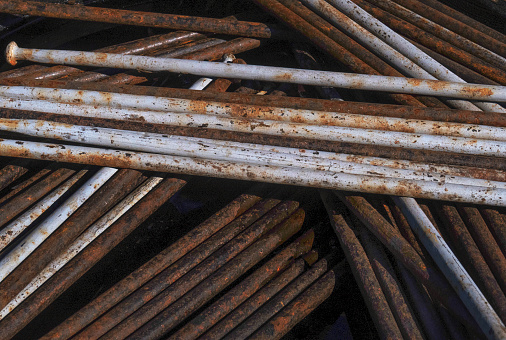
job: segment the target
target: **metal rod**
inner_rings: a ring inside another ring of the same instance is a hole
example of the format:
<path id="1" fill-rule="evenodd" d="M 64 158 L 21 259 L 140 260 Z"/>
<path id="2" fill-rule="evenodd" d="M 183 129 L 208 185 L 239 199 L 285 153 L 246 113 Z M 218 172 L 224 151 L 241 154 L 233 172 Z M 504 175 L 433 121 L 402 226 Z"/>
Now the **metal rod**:
<path id="1" fill-rule="evenodd" d="M 355 191 L 362 191 L 385 194 L 406 194 L 406 188 L 411 196 L 417 197 L 432 198 L 501 206 L 505 204 L 501 190 L 496 189 L 476 190 L 476 187 L 462 186 L 448 184 L 440 185 L 436 183 L 412 181 L 415 186 L 415 190 L 409 190 L 411 186 L 410 181 L 395 179 L 385 179 L 372 176 L 365 176 L 317 171 L 293 167 L 263 166 L 245 163 L 214 161 L 164 155 L 93 148 L 10 140 L 3 139 L 0 143 L 0 155 L 7 155 L 21 157 L 51 159 L 79 163 L 92 163 L 103 166 L 107 164 L 122 167 L 137 169 L 201 175 L 288 184 Z"/>
<path id="2" fill-rule="evenodd" d="M 353 273 L 355 280 L 358 285 L 372 319 L 381 338 L 385 339 L 392 338 L 402 339 L 402 335 L 394 316 L 385 296 L 381 286 L 362 245 L 353 231 L 345 220 L 337 204 L 333 199 L 333 195 L 325 191 L 320 191 L 320 194 L 330 219 L 331 224 Z"/>
<path id="3" fill-rule="evenodd" d="M 139 288 L 153 277 L 194 249 L 212 235 L 243 214 L 248 214 L 254 219 L 258 218 L 261 210 L 252 207 L 261 200 L 259 197 L 248 195 L 241 195 L 215 214 L 185 235 L 172 245 L 161 252 L 152 259 L 82 308 L 44 336 L 43 339 L 50 339 L 56 337 L 63 339 L 67 339 L 83 329 L 87 325 L 118 303 L 127 296 Z M 248 222 L 244 218 L 240 218 L 242 223 L 247 224 Z M 256 210 L 256 215 L 251 213 Z"/>
<path id="4" fill-rule="evenodd" d="M 4 280 L 7 275 L 11 272 L 53 232 L 112 176 L 118 170 L 113 168 L 102 168 L 95 174 L 82 186 L 49 216 L 23 239 L 23 242 L 8 253 L 5 257 L 0 260 L 0 282 Z"/>
<path id="5" fill-rule="evenodd" d="M 142 289 L 138 289 L 79 333 L 100 336 L 113 329 L 115 333 L 122 333 L 126 336 L 138 328 L 189 291 L 207 277 L 289 215 L 299 206 L 297 202 L 284 202 L 277 206 L 278 200 L 267 200 L 260 203 L 238 219 L 216 233 L 177 262 L 166 268 L 144 285 Z"/>
<path id="6" fill-rule="evenodd" d="M 222 338 L 229 332 L 236 327 L 243 321 L 290 283 L 293 280 L 304 272 L 305 262 L 302 258 L 299 258 L 288 268 L 268 283 L 239 306 L 226 315 L 225 317 L 218 322 L 208 331 L 198 338 L 204 340 L 210 340 Z"/>
<path id="7" fill-rule="evenodd" d="M 441 236 L 427 218 L 414 199 L 410 198 L 394 197 L 395 204 L 398 204 L 403 212 L 407 217 L 410 224 L 413 229 L 432 256 L 463 302 L 479 325 L 485 335 L 490 339 L 502 339 L 506 337 L 506 328 L 493 309 L 491 308 L 486 299 L 467 273 Z"/>
<path id="8" fill-rule="evenodd" d="M 104 232 L 93 242 L 75 257 L 49 280 L 2 320 L 0 322 L 3 337 L 11 338 L 39 314 L 44 309 L 48 306 L 87 271 L 153 213 L 185 184 L 183 180 L 171 179 L 166 179 Z"/>
<path id="9" fill-rule="evenodd" d="M 4 227 L 0 231 L 0 251 L 6 247 L 18 236 L 49 208 L 63 195 L 88 171 L 84 170 L 75 175 L 37 203 L 12 222 Z M 68 176 L 64 176 L 64 179 L 70 176 L 73 172 L 69 172 Z M 23 202 L 27 200 L 24 196 Z"/>
<path id="10" fill-rule="evenodd" d="M 17 179 L 24 175 L 28 170 L 27 167 L 22 164 L 9 164 L 5 166 L 0 170 L 0 190 L 2 190 L 9 186 L 12 183 Z"/>
<path id="11" fill-rule="evenodd" d="M 39 111 L 52 112 L 62 112 L 65 107 L 72 108 L 77 107 L 77 103 L 85 105 L 106 106 L 129 109 L 157 111 L 168 111 L 180 113 L 194 113 L 247 118 L 277 120 L 320 125 L 321 124 L 383 130 L 442 135 L 450 135 L 463 137 L 502 140 L 506 140 L 502 135 L 506 134 L 506 129 L 481 125 L 439 122 L 427 120 L 423 121 L 392 117 L 379 117 L 353 113 L 286 109 L 288 108 L 261 108 L 245 105 L 225 105 L 219 102 L 194 101 L 182 99 L 134 95 L 94 91 L 31 87 L 6 87 L 0 86 L 0 96 L 8 98 L 8 102 L 2 104 L 4 108 L 33 109 L 39 106 Z M 14 98 L 37 100 L 33 103 L 26 103 L 26 108 L 23 101 L 15 102 Z M 66 103 L 71 105 L 59 107 L 57 103 Z"/>
<path id="12" fill-rule="evenodd" d="M 6 54 L 9 62 L 14 65 L 17 60 L 26 60 L 67 65 L 79 65 L 122 68 L 149 71 L 163 71 L 187 73 L 195 75 L 282 82 L 321 86 L 340 87 L 355 89 L 387 91 L 403 93 L 442 96 L 467 99 L 491 101 L 506 101 L 506 89 L 502 86 L 467 84 L 443 81 L 425 80 L 373 75 L 362 75 L 347 73 L 306 70 L 251 65 L 231 64 L 223 64 L 201 61 L 155 58 L 151 57 L 122 55 L 102 53 L 55 50 L 41 50 L 20 48 L 12 41 L 7 48 Z"/>
<path id="13" fill-rule="evenodd" d="M 314 238 L 314 231 L 310 230 L 276 255 L 265 264 L 235 286 L 197 316 L 189 321 L 175 333 L 170 337 L 174 339 L 195 339 L 198 337 L 230 312 L 236 308 L 263 287 L 267 283 L 274 279 L 279 274 L 296 258 L 308 252 L 311 248 Z M 201 288 L 195 287 L 194 291 L 208 291 L 201 286 Z M 191 297 L 197 299 L 198 293 Z M 227 279 L 231 275 L 227 273 Z"/>
<path id="14" fill-rule="evenodd" d="M 67 19 L 130 25 L 205 32 L 261 38 L 294 39 L 294 35 L 289 32 L 261 23 L 190 16 L 154 13 L 86 6 L 79 6 L 31 1 L 27 2 L 14 0 L 12 1 L 0 1 L 0 11 L 4 13 L 20 14 Z"/>
<path id="15" fill-rule="evenodd" d="M 48 168 L 44 168 L 32 176 L 16 186 L 16 187 L 11 189 L 7 194 L 2 196 L 0 199 L 0 204 L 2 204 L 7 201 L 14 197 L 23 190 L 29 187 L 36 182 L 50 173 L 52 171 Z"/>
<path id="16" fill-rule="evenodd" d="M 0 311 L 0 320 L 2 319 L 49 279 L 67 263 L 71 260 L 89 244 L 92 242 L 131 208 L 150 191 L 164 179 L 160 177 L 151 177 L 144 182 L 140 187 L 136 189 L 111 210 L 103 216 L 75 240 L 64 252 L 59 255 L 42 270 L 35 277 L 26 287 Z"/>

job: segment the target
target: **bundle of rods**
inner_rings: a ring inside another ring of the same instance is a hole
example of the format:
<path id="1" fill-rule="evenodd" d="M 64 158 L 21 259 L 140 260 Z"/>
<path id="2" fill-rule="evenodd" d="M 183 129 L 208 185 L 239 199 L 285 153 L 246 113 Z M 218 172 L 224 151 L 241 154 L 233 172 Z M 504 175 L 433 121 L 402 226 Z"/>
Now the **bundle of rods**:
<path id="1" fill-rule="evenodd" d="M 447 308 L 453 304 L 465 305 L 453 308 L 459 320 L 468 325 L 473 333 L 483 332 L 489 339 L 506 336 L 503 311 L 500 302 L 491 307 L 486 301 L 505 295 L 491 293 L 496 287 L 477 287 L 441 236 L 435 219 L 411 197 L 506 207 L 506 110 L 500 103 L 506 101 L 506 40 L 503 35 L 462 17 L 430 0 L 422 0 L 423 5 L 411 0 L 380 1 L 368 0 L 253 0 L 262 8 L 357 74 L 247 65 L 241 61 L 220 63 L 119 54 L 121 50 L 86 52 L 24 49 L 11 42 L 7 50 L 7 60 L 13 64 L 20 60 L 49 63 L 130 69 L 153 72 L 166 71 L 188 73 L 217 79 L 211 86 L 232 78 L 390 92 L 389 98 L 403 105 L 395 105 L 204 92 L 165 88 L 65 83 L 48 80 L 0 79 L 1 108 L 0 129 L 6 132 L 5 136 L 31 136 L 30 140 L 3 138 L 0 142 L 0 155 L 106 166 L 241 179 L 406 197 L 392 197 L 398 212 L 411 227 L 445 277 L 441 276 L 416 252 L 418 245 L 408 243 L 392 225 L 400 221 L 371 220 L 363 197 L 337 193 L 339 197 L 367 228 L 410 270 L 417 273 L 426 287 Z M 221 50 L 213 56 L 194 59 L 216 60 L 225 53 L 236 53 L 258 46 L 259 41 L 251 38 L 296 39 L 292 34 L 258 23 L 198 18 L 193 26 L 182 27 L 178 17 L 137 12 L 143 25 L 241 35 L 238 52 Z M 100 17 L 93 8 L 16 1 L 0 1 L 0 11 L 19 14 L 36 14 L 54 17 L 72 18 L 132 24 L 126 10 Z M 353 243 L 347 222 L 341 217 L 329 192 L 321 192 L 342 247 Z M 438 213 L 452 222 L 457 216 L 451 205 L 445 205 Z M 476 207 L 463 208 L 462 214 L 477 222 Z M 360 237 L 368 244 L 371 236 L 359 225 Z M 414 335 L 404 329 L 390 330 L 409 338 Z M 397 235 L 402 245 L 396 244 L 389 235 Z M 51 144 L 41 138 L 64 141 Z M 410 249 L 410 256 L 399 249 Z M 465 235 L 454 229 L 453 235 Z M 358 254 L 348 257 L 350 263 Z"/>

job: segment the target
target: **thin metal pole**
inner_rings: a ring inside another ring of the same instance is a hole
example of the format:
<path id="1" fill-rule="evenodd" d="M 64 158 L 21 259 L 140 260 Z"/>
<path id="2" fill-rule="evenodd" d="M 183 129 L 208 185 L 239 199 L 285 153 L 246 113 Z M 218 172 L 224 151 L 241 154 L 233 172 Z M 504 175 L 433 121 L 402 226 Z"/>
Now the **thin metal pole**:
<path id="1" fill-rule="evenodd" d="M 233 78 L 292 83 L 307 85 L 338 87 L 354 89 L 396 92 L 401 93 L 442 96 L 467 99 L 506 102 L 506 88 L 502 86 L 471 84 L 444 81 L 426 80 L 397 77 L 308 70 L 252 65 L 230 64 L 224 64 L 202 61 L 157 58 L 141 56 L 62 50 L 27 49 L 19 47 L 12 41 L 7 48 L 6 55 L 7 59 L 11 64 L 15 64 L 17 60 L 27 60 L 46 63 L 54 63 L 66 65 L 79 65 L 133 69 L 145 71 L 163 71 L 184 73 L 212 77 Z"/>
<path id="2" fill-rule="evenodd" d="M 495 312 L 490 306 L 486 299 L 441 236 L 413 198 L 401 197 L 393 197 L 394 201 L 401 209 L 408 219 L 413 229 L 433 258 L 438 266 L 449 281 L 484 333 L 490 339 L 502 339 L 506 338 L 506 328 Z"/>

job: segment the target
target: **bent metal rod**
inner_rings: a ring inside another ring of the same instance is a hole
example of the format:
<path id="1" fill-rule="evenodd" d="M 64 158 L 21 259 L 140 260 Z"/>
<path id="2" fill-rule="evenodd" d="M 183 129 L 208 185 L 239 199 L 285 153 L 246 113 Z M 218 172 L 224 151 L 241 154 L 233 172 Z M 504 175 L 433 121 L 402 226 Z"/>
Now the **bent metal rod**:
<path id="1" fill-rule="evenodd" d="M 60 50 L 27 49 L 18 47 L 15 42 L 11 42 L 6 48 L 6 60 L 14 66 L 18 60 L 28 60 L 36 62 L 55 64 L 121 68 L 155 72 L 160 71 L 176 72 L 211 77 L 232 78 L 291 83 L 306 85 L 338 87 L 343 88 L 425 95 L 502 102 L 506 102 L 506 87 L 487 85 L 458 83 L 397 77 L 321 71 L 251 65 L 214 63 L 214 62 L 175 59 L 103 53 Z"/>

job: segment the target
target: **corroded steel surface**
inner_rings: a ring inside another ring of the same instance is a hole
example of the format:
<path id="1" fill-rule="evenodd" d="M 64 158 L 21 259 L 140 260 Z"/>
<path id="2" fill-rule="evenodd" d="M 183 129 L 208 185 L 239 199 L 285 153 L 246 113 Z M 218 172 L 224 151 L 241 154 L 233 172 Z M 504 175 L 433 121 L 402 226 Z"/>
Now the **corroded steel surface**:
<path id="1" fill-rule="evenodd" d="M 23 303 L 0 322 L 3 331 L 2 336 L 10 338 L 30 322 L 39 312 L 50 304 L 115 246 L 153 213 L 185 184 L 184 181 L 176 179 L 166 179 L 145 197 L 133 208 L 119 219 L 105 232 L 56 274 L 42 287 L 29 297 Z"/>

